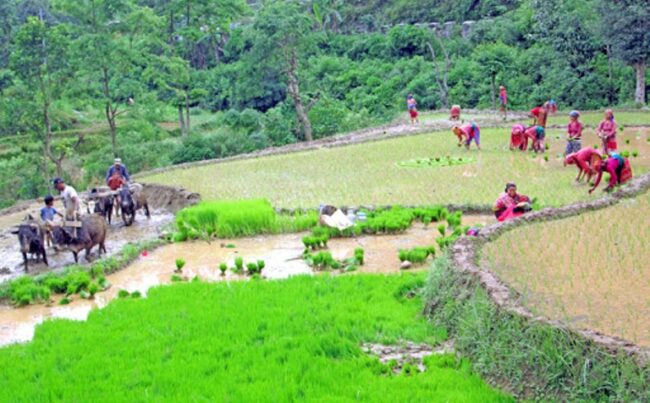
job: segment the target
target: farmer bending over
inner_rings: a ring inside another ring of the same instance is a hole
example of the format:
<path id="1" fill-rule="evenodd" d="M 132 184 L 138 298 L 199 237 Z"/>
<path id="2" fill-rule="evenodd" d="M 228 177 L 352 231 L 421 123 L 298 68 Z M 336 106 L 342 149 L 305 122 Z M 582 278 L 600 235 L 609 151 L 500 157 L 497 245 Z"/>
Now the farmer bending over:
<path id="1" fill-rule="evenodd" d="M 601 180 L 603 171 L 607 171 L 610 175 L 609 184 L 604 190 L 606 192 L 611 192 L 617 185 L 621 185 L 631 179 L 633 175 L 628 159 L 615 152 L 611 152 L 608 157 L 597 171 L 597 177 L 593 187 L 589 190 L 589 194 L 593 192 L 599 184 Z"/>
<path id="2" fill-rule="evenodd" d="M 465 142 L 465 147 L 469 150 L 471 142 L 474 141 L 478 149 L 480 150 L 480 127 L 476 123 L 472 122 L 461 126 L 453 126 L 452 131 L 458 138 L 458 144 L 459 148 Z"/>
<path id="3" fill-rule="evenodd" d="M 578 175 L 575 180 L 580 183 L 581 177 L 585 177 L 588 183 L 592 176 L 600 170 L 602 163 L 602 152 L 591 147 L 586 147 L 574 153 L 567 155 L 564 161 L 564 166 L 576 164 L 578 171 Z"/>

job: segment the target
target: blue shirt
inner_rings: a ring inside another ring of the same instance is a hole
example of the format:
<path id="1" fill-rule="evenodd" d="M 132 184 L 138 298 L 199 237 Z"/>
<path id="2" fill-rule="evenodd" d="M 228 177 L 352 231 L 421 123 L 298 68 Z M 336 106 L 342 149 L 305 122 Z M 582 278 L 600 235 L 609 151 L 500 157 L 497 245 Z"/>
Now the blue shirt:
<path id="1" fill-rule="evenodd" d="M 127 169 L 124 165 L 120 165 L 119 167 L 119 171 L 118 171 L 123 178 L 127 181 L 130 181 L 129 175 Z M 117 168 L 113 164 L 108 170 L 106 176 L 106 182 L 108 182 L 109 178 L 115 173 Z"/>
<path id="2" fill-rule="evenodd" d="M 43 221 L 51 221 L 53 220 L 55 215 L 58 213 L 56 209 L 52 207 L 43 207 L 40 211 L 40 216 Z"/>

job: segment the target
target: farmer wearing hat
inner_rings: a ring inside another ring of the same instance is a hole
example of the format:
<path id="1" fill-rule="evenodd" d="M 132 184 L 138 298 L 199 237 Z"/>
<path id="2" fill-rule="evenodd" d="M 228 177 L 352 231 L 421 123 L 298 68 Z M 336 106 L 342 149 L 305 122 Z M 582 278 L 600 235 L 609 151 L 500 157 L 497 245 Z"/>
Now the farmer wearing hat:
<path id="1" fill-rule="evenodd" d="M 76 190 L 71 185 L 66 185 L 64 180 L 58 177 L 53 180 L 54 188 L 60 193 L 65 209 L 65 220 L 64 227 L 72 227 L 72 232 L 71 236 L 75 239 L 77 238 L 77 229 L 81 227 L 80 217 L 81 213 L 81 201 Z"/>
<path id="2" fill-rule="evenodd" d="M 576 153 L 581 150 L 581 138 L 583 129 L 583 125 L 579 120 L 580 114 L 578 111 L 574 110 L 569 113 L 570 121 L 568 125 L 567 132 L 567 140 L 568 142 L 565 151 L 565 157 L 571 154 Z"/>

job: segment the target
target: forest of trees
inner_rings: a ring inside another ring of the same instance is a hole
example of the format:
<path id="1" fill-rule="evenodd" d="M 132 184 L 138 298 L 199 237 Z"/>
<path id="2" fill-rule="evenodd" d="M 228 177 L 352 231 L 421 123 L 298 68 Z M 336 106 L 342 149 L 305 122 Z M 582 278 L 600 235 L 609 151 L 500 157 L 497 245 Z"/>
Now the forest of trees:
<path id="1" fill-rule="evenodd" d="M 1 0 L 0 9 L 0 207 L 47 193 L 48 180 L 59 174 L 82 188 L 97 183 L 114 156 L 120 156 L 134 172 L 176 163 L 227 156 L 272 146 L 314 139 L 391 120 L 402 110 L 407 92 L 417 94 L 420 109 L 446 108 L 453 102 L 469 108 L 494 108 L 496 84 L 506 84 L 512 108 L 527 109 L 553 97 L 562 108 L 596 109 L 606 106 L 636 106 L 646 104 L 646 67 L 650 54 L 650 9 L 646 0 L 462 0 L 386 1 L 368 0 L 267 0 L 249 4 L 243 0 Z M 475 20 L 470 35 L 444 37 L 409 23 Z"/>

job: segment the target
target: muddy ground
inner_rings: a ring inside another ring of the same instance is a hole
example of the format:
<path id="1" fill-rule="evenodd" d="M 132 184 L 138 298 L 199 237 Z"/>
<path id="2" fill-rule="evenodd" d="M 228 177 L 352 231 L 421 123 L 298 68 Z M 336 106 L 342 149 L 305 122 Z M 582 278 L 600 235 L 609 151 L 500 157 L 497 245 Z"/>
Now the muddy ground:
<path id="1" fill-rule="evenodd" d="M 279 279 L 301 274 L 313 274 L 312 270 L 301 257 L 304 248 L 301 239 L 306 234 L 286 234 L 208 242 L 200 241 L 168 245 L 142 254 L 139 259 L 126 268 L 106 277 L 112 286 L 107 290 L 96 295 L 94 300 L 84 300 L 77 297 L 68 305 L 61 306 L 56 303 L 62 296 L 56 296 L 51 306 L 35 305 L 19 308 L 6 305 L 0 307 L 0 346 L 32 339 L 36 325 L 49 318 L 63 318 L 84 321 L 92 308 L 101 308 L 117 297 L 119 290 L 138 291 L 144 296 L 151 287 L 170 283 L 175 267 L 175 259 L 180 258 L 187 260 L 182 275 L 186 279 L 192 279 L 196 276 L 207 281 L 238 281 L 247 278 L 228 271 L 225 276 L 221 276 L 218 267 L 221 262 L 227 262 L 229 267 L 234 266 L 234 257 L 241 256 L 245 263 L 263 259 L 266 264 L 261 276 L 270 279 Z M 436 226 L 432 224 L 426 228 L 421 224 L 417 224 L 403 234 L 371 236 L 330 240 L 328 250 L 336 259 L 352 257 L 355 248 L 362 247 L 365 251 L 365 264 L 359 267 L 359 273 L 400 273 L 399 249 L 433 245 L 438 234 Z M 463 218 L 464 225 L 487 224 L 495 222 L 493 216 L 467 216 Z M 427 263 L 410 270 L 423 270 L 429 267 Z"/>
<path id="2" fill-rule="evenodd" d="M 107 251 L 109 256 L 118 253 L 126 244 L 155 238 L 159 236 L 161 231 L 173 221 L 175 211 L 183 207 L 197 202 L 199 198 L 197 194 L 187 192 L 181 189 L 156 185 L 145 185 L 144 191 L 147 196 L 151 211 L 151 218 L 147 218 L 142 211 L 138 212 L 135 222 L 132 226 L 126 227 L 120 217 L 113 217 L 112 223 L 109 228 L 106 244 Z M 37 200 L 3 211 L 0 217 L 0 283 L 25 274 L 24 265 L 17 238 L 11 231 L 16 226 L 29 214 L 37 218 L 44 202 Z M 72 253 L 67 251 L 57 252 L 50 248 L 47 251 L 49 266 L 45 266 L 42 262 L 30 261 L 29 268 L 29 274 L 36 274 L 59 269 L 75 262 Z M 56 199 L 54 207 L 59 211 L 63 211 L 63 207 L 60 201 Z M 91 261 L 98 258 L 97 246 L 91 252 Z M 85 253 L 81 253 L 79 263 L 86 263 Z"/>

